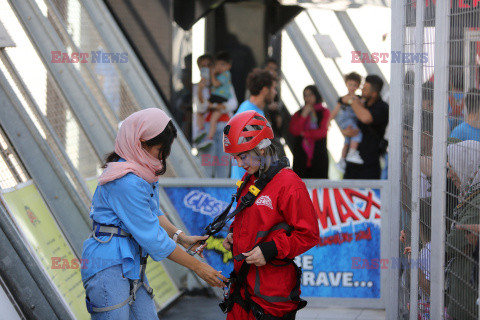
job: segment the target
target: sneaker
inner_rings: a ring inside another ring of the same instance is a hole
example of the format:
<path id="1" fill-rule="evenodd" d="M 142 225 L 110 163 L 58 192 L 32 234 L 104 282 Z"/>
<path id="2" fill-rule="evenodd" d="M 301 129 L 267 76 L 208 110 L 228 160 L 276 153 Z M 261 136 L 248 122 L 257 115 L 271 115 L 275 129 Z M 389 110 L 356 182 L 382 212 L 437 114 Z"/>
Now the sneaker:
<path id="1" fill-rule="evenodd" d="M 336 164 L 336 168 L 343 174 L 345 173 L 346 167 L 346 163 L 345 158 L 341 158 L 339 162 Z"/>
<path id="2" fill-rule="evenodd" d="M 213 140 L 209 139 L 206 140 L 197 145 L 197 150 L 200 151 L 205 151 L 209 149 L 213 144 Z"/>
<path id="3" fill-rule="evenodd" d="M 364 163 L 363 159 L 361 157 L 358 150 L 356 150 L 350 149 L 345 159 L 348 163 L 349 162 L 360 165 Z"/>
<path id="4" fill-rule="evenodd" d="M 207 136 L 207 132 L 204 130 L 200 130 L 194 138 L 193 140 L 193 144 L 196 145 L 200 144 L 205 137 Z"/>

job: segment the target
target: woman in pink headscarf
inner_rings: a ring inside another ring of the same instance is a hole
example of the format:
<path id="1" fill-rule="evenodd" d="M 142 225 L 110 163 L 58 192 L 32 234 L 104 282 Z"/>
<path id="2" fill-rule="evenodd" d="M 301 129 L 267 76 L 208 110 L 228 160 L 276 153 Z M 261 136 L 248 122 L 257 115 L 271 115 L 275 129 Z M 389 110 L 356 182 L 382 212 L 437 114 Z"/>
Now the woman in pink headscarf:
<path id="1" fill-rule="evenodd" d="M 167 258 L 192 270 L 212 286 L 223 287 L 222 280 L 227 280 L 220 272 L 194 258 L 178 247 L 177 243 L 187 247 L 207 237 L 187 236 L 168 221 L 159 208 L 158 177 L 166 172 L 166 160 L 170 154 L 171 146 L 177 134 L 176 130 L 170 118 L 161 109 L 151 108 L 134 113 L 123 122 L 117 135 L 114 152 L 107 156 L 105 169 L 98 180 L 99 184 L 93 197 L 90 217 L 93 221 L 93 231 L 91 237 L 84 242 L 82 257 L 84 262 L 81 270 L 83 283 L 86 290 L 86 302 L 88 311 L 92 314 L 92 319 L 158 319 L 150 288 L 144 272 L 147 254 L 157 261 Z"/>

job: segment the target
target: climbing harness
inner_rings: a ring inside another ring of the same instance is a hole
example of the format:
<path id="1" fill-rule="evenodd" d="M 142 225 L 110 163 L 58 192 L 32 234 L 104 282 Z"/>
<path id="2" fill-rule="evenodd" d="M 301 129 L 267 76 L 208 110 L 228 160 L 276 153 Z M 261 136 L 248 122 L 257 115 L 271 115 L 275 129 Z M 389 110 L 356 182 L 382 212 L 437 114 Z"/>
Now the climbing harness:
<path id="1" fill-rule="evenodd" d="M 140 279 L 133 280 L 130 284 L 130 295 L 127 299 L 120 303 L 112 306 L 104 307 L 97 307 L 91 302 L 88 296 L 86 298 L 86 305 L 89 313 L 96 313 L 114 310 L 122 307 L 128 304 L 132 305 L 136 299 L 136 292 L 143 286 L 151 297 L 154 298 L 153 289 L 145 283 L 145 274 L 148 255 L 143 256 L 141 247 L 139 245 L 140 251 Z M 109 243 L 113 237 L 124 237 L 133 239 L 132 235 L 128 233 L 119 227 L 116 226 L 104 225 L 94 222 L 93 225 L 93 231 L 91 235 L 95 240 L 101 243 Z M 109 239 L 105 241 L 98 239 L 99 236 L 109 236 Z"/>
<path id="2" fill-rule="evenodd" d="M 284 168 L 289 167 L 289 162 L 288 158 L 285 157 L 273 162 L 265 173 L 261 174 L 254 184 L 249 187 L 249 192 L 242 197 L 241 197 L 239 206 L 234 211 L 230 213 L 229 212 L 234 202 L 239 200 L 241 194 L 246 184 L 250 179 L 251 175 L 247 175 L 244 180 L 245 181 L 239 180 L 237 183 L 238 191 L 232 195 L 232 198 L 230 203 L 223 212 L 216 217 L 213 222 L 206 227 L 204 235 L 211 236 L 221 231 L 228 221 L 229 221 L 236 215 L 244 209 L 252 205 L 265 186 L 269 183 L 278 172 Z M 186 251 L 192 256 L 198 253 L 198 249 L 194 251 L 190 250 L 198 243 L 203 244 L 207 241 L 203 240 L 191 245 Z"/>

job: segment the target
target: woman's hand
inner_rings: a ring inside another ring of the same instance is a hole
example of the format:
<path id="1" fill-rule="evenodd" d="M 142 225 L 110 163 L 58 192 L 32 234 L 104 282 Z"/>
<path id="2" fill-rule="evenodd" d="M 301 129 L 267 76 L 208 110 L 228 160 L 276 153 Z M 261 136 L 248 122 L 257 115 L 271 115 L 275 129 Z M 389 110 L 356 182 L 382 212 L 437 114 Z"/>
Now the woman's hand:
<path id="1" fill-rule="evenodd" d="M 229 251 L 232 251 L 233 241 L 233 233 L 229 233 L 225 239 L 224 240 L 222 244 L 225 249 Z"/>
<path id="2" fill-rule="evenodd" d="M 302 117 L 306 117 L 311 113 L 315 110 L 314 109 L 313 105 L 309 104 L 306 104 L 302 110 L 301 115 Z"/>
<path id="3" fill-rule="evenodd" d="M 223 283 L 228 281 L 228 279 L 221 274 L 221 271 L 218 271 L 213 268 L 207 264 L 202 262 L 200 262 L 197 267 L 193 270 L 196 274 L 210 285 L 213 287 L 218 287 L 222 288 L 225 287 L 225 283 Z"/>
<path id="4" fill-rule="evenodd" d="M 401 230 L 400 235 L 400 243 L 401 241 L 404 245 L 406 242 L 406 234 L 404 230 Z"/>
<path id="5" fill-rule="evenodd" d="M 254 249 L 249 252 L 245 253 L 242 254 L 247 257 L 245 260 L 245 262 L 249 264 L 253 264 L 256 266 L 262 266 L 266 264 L 266 261 L 262 252 L 260 248 L 259 247 L 255 247 Z"/>
<path id="6" fill-rule="evenodd" d="M 203 251 L 207 244 L 205 243 L 202 245 L 200 245 L 200 241 L 206 241 L 208 238 L 208 236 L 188 236 L 181 232 L 178 239 L 178 243 L 182 245 L 183 247 L 188 248 L 192 245 L 196 243 L 198 243 L 189 250 L 196 251 L 196 249 L 199 256 L 203 258 Z"/>

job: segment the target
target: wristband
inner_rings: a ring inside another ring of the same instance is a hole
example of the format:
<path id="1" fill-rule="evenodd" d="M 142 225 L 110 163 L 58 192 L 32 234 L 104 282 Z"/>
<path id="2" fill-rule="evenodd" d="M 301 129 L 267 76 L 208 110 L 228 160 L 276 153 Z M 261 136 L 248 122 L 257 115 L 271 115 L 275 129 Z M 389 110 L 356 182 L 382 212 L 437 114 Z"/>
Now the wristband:
<path id="1" fill-rule="evenodd" d="M 183 231 L 179 229 L 180 230 L 177 230 L 174 234 L 172 238 L 175 243 L 178 243 L 178 238 L 181 232 L 182 233 Z"/>

